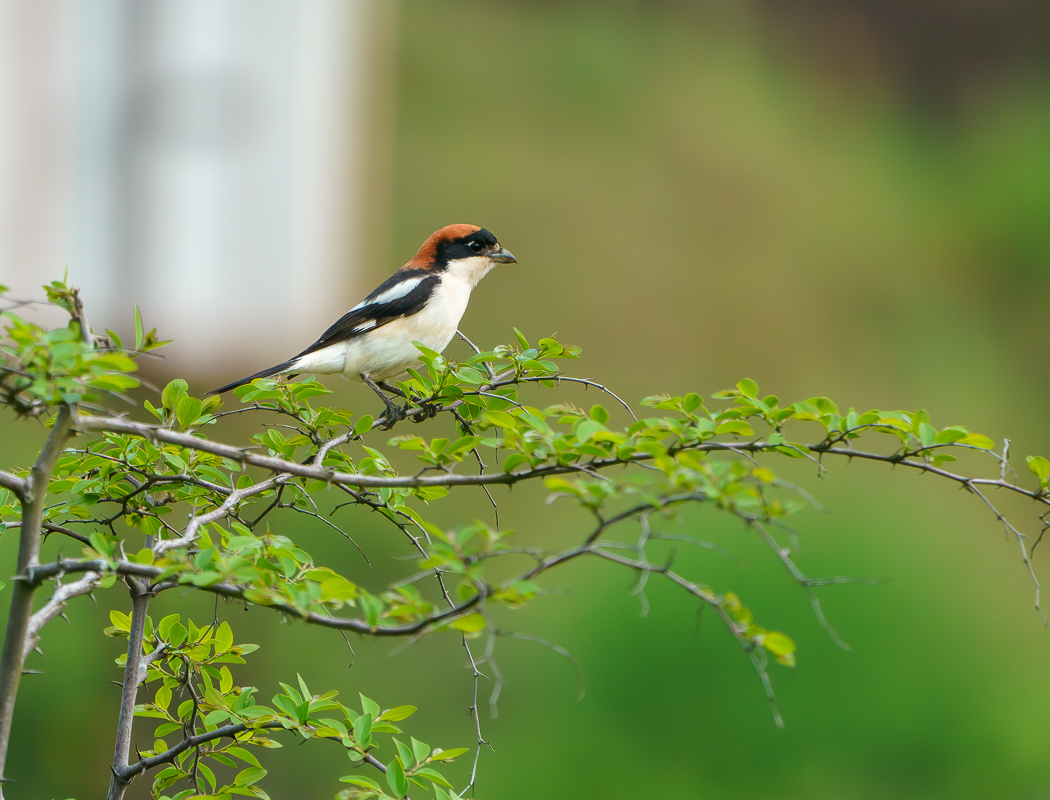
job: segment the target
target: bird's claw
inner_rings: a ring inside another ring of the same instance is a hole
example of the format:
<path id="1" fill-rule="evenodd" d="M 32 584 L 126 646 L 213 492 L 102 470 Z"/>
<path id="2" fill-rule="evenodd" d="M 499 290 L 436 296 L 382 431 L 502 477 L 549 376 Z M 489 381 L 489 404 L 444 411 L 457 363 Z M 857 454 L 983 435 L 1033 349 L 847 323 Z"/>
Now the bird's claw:
<path id="1" fill-rule="evenodd" d="M 397 423 L 405 419 L 407 415 L 403 408 L 393 403 L 388 403 L 386 411 L 378 421 L 378 426 L 381 430 L 388 431 Z"/>
<path id="2" fill-rule="evenodd" d="M 437 414 L 439 410 L 438 405 L 425 401 L 419 401 L 419 410 L 411 415 L 412 422 L 419 423 L 434 418 Z"/>

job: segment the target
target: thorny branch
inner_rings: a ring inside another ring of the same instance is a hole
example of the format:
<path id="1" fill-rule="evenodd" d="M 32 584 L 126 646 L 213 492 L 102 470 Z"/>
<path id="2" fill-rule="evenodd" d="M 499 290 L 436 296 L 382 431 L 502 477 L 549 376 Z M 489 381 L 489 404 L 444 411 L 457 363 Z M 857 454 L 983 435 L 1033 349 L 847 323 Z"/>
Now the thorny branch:
<path id="1" fill-rule="evenodd" d="M 590 456 L 509 471 L 489 471 L 477 447 L 472 450 L 479 473 L 467 476 L 447 466 L 436 474 L 397 476 L 346 472 L 323 467 L 332 450 L 362 438 L 353 431 L 329 438 L 295 412 L 255 405 L 225 414 L 254 410 L 274 411 L 296 419 L 298 426 L 275 426 L 304 434 L 317 450 L 305 462 L 297 462 L 178 431 L 117 416 L 80 414 L 75 407 L 61 407 L 43 453 L 27 479 L 0 470 L 0 489 L 11 491 L 23 506 L 22 535 L 8 637 L 23 637 L 16 657 L 6 643 L 0 666 L 0 775 L 6 753 L 11 704 L 25 653 L 37 645 L 42 625 L 60 615 L 69 599 L 93 591 L 106 573 L 121 575 L 132 593 L 133 609 L 109 799 L 120 800 L 132 778 L 157 765 L 173 762 L 183 753 L 215 739 L 236 737 L 250 728 L 240 723 L 195 735 L 199 702 L 187 671 L 185 682 L 194 700 L 193 716 L 179 745 L 130 765 L 130 739 L 137 688 L 149 662 L 163 654 L 163 644 L 149 656 L 142 655 L 146 606 L 153 595 L 188 583 L 180 582 L 178 563 L 144 564 L 121 557 L 106 559 L 60 559 L 50 564 L 38 564 L 40 534 L 50 530 L 88 544 L 90 539 L 67 526 L 82 523 L 109 526 L 131 513 L 132 502 L 154 504 L 153 493 L 166 484 L 187 484 L 203 491 L 184 496 L 194 509 L 180 529 L 147 508 L 134 513 L 155 518 L 171 538 L 148 543 L 157 559 L 177 549 L 193 550 L 205 526 L 228 518 L 239 522 L 240 505 L 258 495 L 274 490 L 274 499 L 247 527 L 252 529 L 275 508 L 289 508 L 321 520 L 350 538 L 338 527 L 323 518 L 296 478 L 315 479 L 337 487 L 357 504 L 380 512 L 406 536 L 423 559 L 428 557 L 429 532 L 415 517 L 387 503 L 390 490 L 480 485 L 496 508 L 488 488 L 579 472 L 609 481 L 603 472 L 630 465 L 644 466 L 657 455 L 635 451 L 626 456 Z M 103 432 L 131 436 L 207 453 L 267 471 L 265 479 L 232 489 L 191 475 L 158 476 L 143 468 L 84 449 L 83 454 L 118 461 L 133 489 L 118 497 L 101 497 L 100 502 L 118 503 L 121 509 L 108 519 L 70 519 L 63 525 L 44 520 L 46 489 L 59 452 L 76 432 Z M 650 576 L 661 576 L 716 612 L 750 659 L 763 684 L 777 724 L 782 726 L 766 667 L 766 655 L 746 626 L 727 610 L 725 597 L 673 570 L 673 557 L 662 564 L 652 562 L 646 549 L 652 541 L 676 538 L 651 528 L 652 513 L 680 503 L 707 501 L 703 492 L 693 491 L 656 498 L 603 518 L 596 510 L 597 524 L 579 545 L 554 554 L 525 549 L 503 549 L 477 555 L 476 561 L 512 554 L 532 556 L 536 563 L 507 584 L 527 581 L 586 555 L 634 571 L 639 576 L 634 592 L 647 608 L 644 591 Z M 323 606 L 302 607 L 284 602 L 256 603 L 312 624 L 371 636 L 416 638 L 476 611 L 488 620 L 489 644 L 482 658 L 475 658 L 465 633 L 461 640 L 473 671 L 473 694 L 469 711 L 475 722 L 477 747 L 467 789 L 474 788 L 481 749 L 489 745 L 482 734 L 478 708 L 480 665 L 488 664 L 494 676 L 493 705 L 503 682 L 492 652 L 492 642 L 501 635 L 538 641 L 571 660 L 568 650 L 530 635 L 498 631 L 484 612 L 494 588 L 471 577 L 475 594 L 456 603 L 446 587 L 443 568 L 433 567 L 410 580 L 433 576 L 448 607 L 405 625 L 378 625 L 356 617 L 335 617 Z M 849 444 L 849 432 L 834 433 L 816 444 L 791 445 L 818 464 L 825 455 L 881 462 L 943 477 L 976 494 L 1018 542 L 1035 587 L 1037 609 L 1040 589 L 1023 535 L 989 500 L 984 488 L 1002 489 L 1050 507 L 1050 492 L 1024 489 L 1008 474 L 1008 441 L 1004 444 L 998 478 L 973 478 L 944 469 L 930 460 L 938 444 L 906 449 L 890 454 L 854 450 Z M 498 373 L 488 361 L 481 362 L 489 381 L 463 393 L 525 407 L 498 391 L 517 384 L 571 382 L 611 395 L 637 422 L 633 409 L 605 386 L 591 380 L 560 375 L 528 377 L 513 369 Z M 791 549 L 778 543 L 767 527 L 774 519 L 746 514 L 730 507 L 772 550 L 807 593 L 817 619 L 836 643 L 846 647 L 825 618 L 813 587 L 855 580 L 844 578 L 810 579 L 791 560 Z M 783 450 L 783 443 L 760 438 L 742 442 L 695 441 L 671 445 L 664 454 L 728 452 L 755 463 L 757 454 Z M 420 419 L 447 410 L 465 435 L 475 435 L 472 425 L 461 412 L 463 400 L 437 404 L 393 390 L 405 399 L 404 417 Z M 31 617 L 33 592 L 46 580 L 84 572 L 80 579 L 57 586 L 50 600 Z M 245 599 L 252 587 L 228 580 L 192 587 L 231 599 Z M 642 531 L 635 543 L 603 540 L 608 528 L 636 519 Z M 312 511 L 281 498 L 289 487 L 303 493 Z M 73 313 L 87 342 L 91 337 L 77 296 Z M 382 762 L 365 752 L 363 759 L 385 773 Z M 476 354 L 482 351 L 460 334 Z M 253 728 L 280 727 L 276 721 Z"/>
<path id="2" fill-rule="evenodd" d="M 129 782 L 121 777 L 121 772 L 128 767 L 135 705 L 140 679 L 140 667 L 143 661 L 143 639 L 146 622 L 146 616 L 151 592 L 134 578 L 128 578 L 127 583 L 132 596 L 132 608 L 127 655 L 122 686 L 120 711 L 118 721 L 111 779 L 107 800 L 122 800 Z"/>
<path id="3" fill-rule="evenodd" d="M 57 414 L 51 433 L 30 473 L 23 502 L 16 571 L 21 576 L 38 564 L 41 538 L 41 530 L 48 484 L 60 453 L 73 432 L 72 420 L 73 412 L 69 406 L 63 406 Z M 7 628 L 0 660 L 0 780 L 5 776 L 4 772 L 10 739 L 14 708 L 29 639 L 33 602 L 36 586 L 16 579 L 13 588 Z M 0 782 L 0 800 L 3 796 L 3 788 Z"/>
<path id="4" fill-rule="evenodd" d="M 652 460 L 653 456 L 643 453 L 633 455 L 629 458 L 595 458 L 582 464 L 550 465 L 512 472 L 465 475 L 449 472 L 438 475 L 381 476 L 342 472 L 294 462 L 274 456 L 264 456 L 252 450 L 209 440 L 190 434 L 116 417 L 80 416 L 77 421 L 79 431 L 102 431 L 140 436 L 148 440 L 168 443 L 216 455 L 273 472 L 319 480 L 335 485 L 363 488 L 403 488 L 506 485 L 558 475 L 577 473 L 583 468 L 595 471 Z M 885 454 L 817 443 L 804 445 L 813 456 L 832 455 L 853 459 L 882 462 L 940 476 L 967 488 L 986 486 L 1012 492 L 1050 507 L 1050 496 L 1039 490 L 1030 490 L 1002 478 L 973 478 L 950 471 L 914 457 L 912 452 Z M 755 453 L 777 451 L 784 446 L 759 439 L 754 441 L 738 443 L 709 441 L 670 448 L 669 455 L 687 451 L 706 453 L 718 452 Z"/>
<path id="5" fill-rule="evenodd" d="M 274 602 L 261 607 L 290 615 L 316 626 L 350 631 L 364 635 L 383 637 L 412 636 L 471 612 L 477 604 L 485 598 L 482 592 L 439 613 L 414 623 L 397 626 L 371 626 L 362 619 L 337 617 L 301 609 L 281 602 Z M 56 575 L 83 572 L 113 573 L 124 576 L 144 578 L 153 581 L 152 590 L 157 592 L 178 586 L 190 588 L 190 584 L 163 581 L 169 570 L 160 567 L 125 561 L 109 562 L 103 559 L 87 560 L 66 559 L 38 566 L 27 572 L 26 582 L 35 586 Z M 248 587 L 222 582 L 204 586 L 196 586 L 191 588 L 232 599 L 243 599 Z"/>
<path id="6" fill-rule="evenodd" d="M 89 571 L 79 579 L 70 583 L 58 585 L 48 602 L 32 615 L 29 625 L 25 649 L 27 654 L 36 648 L 39 642 L 41 629 L 50 621 L 63 614 L 64 609 L 69 600 L 75 597 L 88 594 L 98 587 L 101 580 L 101 573 Z"/>

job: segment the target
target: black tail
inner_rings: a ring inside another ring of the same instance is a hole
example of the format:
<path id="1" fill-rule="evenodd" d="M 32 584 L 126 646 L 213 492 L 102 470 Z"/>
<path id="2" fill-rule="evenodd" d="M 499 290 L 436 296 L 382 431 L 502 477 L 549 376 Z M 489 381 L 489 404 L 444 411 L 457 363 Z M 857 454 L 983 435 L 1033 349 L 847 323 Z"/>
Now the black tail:
<path id="1" fill-rule="evenodd" d="M 292 365 L 295 359 L 293 359 L 266 369 L 208 392 L 204 396 L 221 394 L 246 384 L 258 378 L 263 378 L 272 376 L 287 371 Z"/>

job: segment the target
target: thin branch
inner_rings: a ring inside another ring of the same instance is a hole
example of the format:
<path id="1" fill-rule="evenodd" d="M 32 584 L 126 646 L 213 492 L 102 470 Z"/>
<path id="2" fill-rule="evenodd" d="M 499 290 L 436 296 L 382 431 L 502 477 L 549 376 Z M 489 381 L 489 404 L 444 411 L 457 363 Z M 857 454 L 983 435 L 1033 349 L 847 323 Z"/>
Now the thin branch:
<path id="1" fill-rule="evenodd" d="M 850 647 L 839 635 L 824 615 L 822 606 L 813 588 L 820 581 L 813 581 L 804 575 L 791 558 L 789 549 L 781 546 L 763 525 L 757 520 L 745 520 L 751 527 L 757 531 L 769 547 L 777 556 L 795 579 L 805 590 L 809 599 L 815 615 L 819 623 L 831 639 L 842 649 L 849 651 Z"/>
<path id="2" fill-rule="evenodd" d="M 182 753 L 190 749 L 221 738 L 236 738 L 239 734 L 251 730 L 283 728 L 283 723 L 279 721 L 272 721 L 250 726 L 243 723 L 232 724 L 194 736 L 186 738 L 171 748 L 161 753 L 140 760 L 134 764 L 126 766 L 120 773 L 120 778 L 128 784 L 132 779 L 152 768 L 167 763 L 171 763 Z"/>
<path id="3" fill-rule="evenodd" d="M 784 724 L 778 709 L 771 682 L 763 660 L 754 643 L 744 635 L 745 626 L 739 625 L 722 606 L 719 598 L 697 584 L 685 578 L 666 567 L 659 567 L 623 557 L 600 549 L 590 549 L 587 551 L 599 557 L 637 570 L 645 570 L 658 573 L 699 599 L 704 605 L 712 608 L 717 613 L 744 651 L 758 673 L 770 705 L 771 711 L 777 726 L 783 728 Z"/>
<path id="4" fill-rule="evenodd" d="M 981 499 L 1003 525 L 1008 534 L 1012 534 L 1016 539 L 1020 548 L 1022 559 L 1035 586 L 1035 607 L 1040 615 L 1044 625 L 1047 625 L 1047 618 L 1040 606 L 1041 585 L 1035 573 L 1025 542 L 1026 537 L 999 511 L 983 493 L 972 485 L 967 484 L 967 488 Z"/>
<path id="5" fill-rule="evenodd" d="M 542 637 L 536 635 L 512 631 L 496 630 L 495 636 L 511 638 L 536 643 L 551 650 L 569 661 L 576 670 L 580 685 L 576 700 L 581 702 L 586 692 L 586 679 L 582 668 L 576 658 L 568 649 Z"/>
<path id="6" fill-rule="evenodd" d="M 132 608 L 127 655 L 125 667 L 111 778 L 107 800 L 122 800 L 128 786 L 128 780 L 122 778 L 122 772 L 128 767 L 135 705 L 140 679 L 140 666 L 143 660 L 143 639 L 149 601 L 152 594 L 134 578 L 129 578 L 128 583 L 132 596 Z"/>
<path id="7" fill-rule="evenodd" d="M 309 624 L 335 629 L 348 630 L 364 635 L 384 637 L 411 636 L 469 613 L 485 598 L 484 592 L 480 592 L 472 597 L 439 613 L 410 624 L 395 626 L 369 626 L 366 621 L 355 618 L 332 617 L 316 612 L 306 611 L 282 602 L 255 605 L 293 616 Z M 50 578 L 63 573 L 90 572 L 111 573 L 148 579 L 152 581 L 165 578 L 170 571 L 160 567 L 125 561 L 109 562 L 103 559 L 87 560 L 68 559 L 38 566 L 28 572 L 26 578 L 18 582 L 36 586 Z M 218 583 L 207 586 L 197 586 L 173 583 L 157 585 L 157 589 L 179 586 L 207 592 L 228 598 L 243 599 L 245 592 L 252 588 L 226 583 Z"/>
<path id="8" fill-rule="evenodd" d="M 159 557 L 173 549 L 185 547 L 193 543 L 196 539 L 200 528 L 205 525 L 227 516 L 230 510 L 246 498 L 272 488 L 279 480 L 279 476 L 274 476 L 242 489 L 231 491 L 222 504 L 208 513 L 192 517 L 187 524 L 183 536 L 176 539 L 162 541 L 155 544 L 153 548 L 155 555 Z"/>
<path id="9" fill-rule="evenodd" d="M 297 463 L 179 432 L 118 417 L 79 417 L 77 425 L 81 431 L 105 431 L 135 435 L 154 441 L 160 441 L 206 452 L 277 473 L 283 473 L 347 486 L 376 488 L 489 485 L 512 485 L 522 481 L 578 472 L 583 468 L 594 471 L 651 460 L 653 456 L 639 452 L 628 458 L 598 458 L 579 464 L 542 466 L 519 472 L 464 475 L 453 473 L 419 476 L 383 476 L 341 472 Z M 909 458 L 910 453 L 888 455 L 833 446 L 824 442 L 804 446 L 809 453 L 881 462 L 935 474 L 965 486 L 976 485 L 1003 489 L 1032 499 L 1050 507 L 1050 498 L 1040 490 L 1030 490 L 998 478 L 973 478 L 955 473 L 922 461 Z M 669 448 L 671 454 L 685 451 L 758 453 L 776 450 L 784 445 L 758 441 L 739 443 L 711 441 Z"/>
<path id="10" fill-rule="evenodd" d="M 42 526 L 44 531 L 58 533 L 73 539 L 83 544 L 89 545 L 91 541 L 89 537 L 72 530 L 67 527 L 57 524 L 49 522 L 44 522 Z"/>
<path id="11" fill-rule="evenodd" d="M 26 647 L 26 655 L 37 647 L 39 642 L 41 629 L 49 622 L 62 614 L 66 605 L 72 598 L 92 592 L 100 584 L 101 576 L 98 572 L 87 572 L 84 576 L 74 582 L 59 585 L 48 602 L 32 615 L 28 628 Z"/>
<path id="12" fill-rule="evenodd" d="M 28 483 L 25 479 L 4 471 L 0 471 L 0 487 L 9 490 L 17 497 L 20 502 L 25 502 L 28 491 Z"/>
<path id="13" fill-rule="evenodd" d="M 514 380 L 494 383 L 489 386 L 493 388 L 499 388 L 503 386 L 524 383 L 548 381 L 577 383 L 587 386 L 596 388 L 616 400 L 630 415 L 636 422 L 638 419 L 630 405 L 605 386 L 588 379 L 559 375 L 550 377 L 536 376 L 519 377 Z"/>

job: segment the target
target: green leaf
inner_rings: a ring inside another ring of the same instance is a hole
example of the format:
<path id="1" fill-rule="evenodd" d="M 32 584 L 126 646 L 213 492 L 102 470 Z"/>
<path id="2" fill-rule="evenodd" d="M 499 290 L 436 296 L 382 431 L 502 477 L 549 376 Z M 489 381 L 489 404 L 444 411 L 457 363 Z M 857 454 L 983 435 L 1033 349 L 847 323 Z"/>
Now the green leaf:
<path id="1" fill-rule="evenodd" d="M 995 444 L 989 437 L 979 434 L 970 433 L 960 443 L 986 450 L 990 450 L 994 448 Z"/>
<path id="2" fill-rule="evenodd" d="M 492 410 L 486 412 L 485 419 L 495 426 L 507 428 L 515 428 L 517 425 L 515 418 L 506 412 Z"/>
<path id="3" fill-rule="evenodd" d="M 751 398 L 757 398 L 759 389 L 757 382 L 751 379 L 745 378 L 737 383 L 737 387 L 742 394 Z"/>
<path id="4" fill-rule="evenodd" d="M 394 739 L 394 744 L 398 751 L 398 755 L 401 762 L 408 768 L 410 768 L 415 765 L 415 758 L 412 750 L 406 745 L 398 739 Z"/>
<path id="5" fill-rule="evenodd" d="M 589 413 L 590 418 L 604 426 L 607 424 L 610 418 L 609 412 L 602 406 L 597 404 L 592 406 Z"/>
<path id="6" fill-rule="evenodd" d="M 246 762 L 258 767 L 260 765 L 258 760 L 255 755 L 246 749 L 238 747 L 227 747 L 224 752 Z"/>
<path id="7" fill-rule="evenodd" d="M 413 772 L 413 777 L 424 777 L 436 784 L 451 789 L 452 787 L 451 783 L 438 771 L 428 767 L 420 767 Z"/>
<path id="8" fill-rule="evenodd" d="M 174 647 L 179 647 L 186 641 L 188 634 L 187 628 L 180 623 L 177 622 L 169 628 L 168 639 L 169 643 Z"/>
<path id="9" fill-rule="evenodd" d="M 794 654 L 797 648 L 795 642 L 784 634 L 774 631 L 770 631 L 764 634 L 762 641 L 762 646 L 775 657 L 778 662 L 787 666 L 795 666 L 795 661 Z"/>
<path id="10" fill-rule="evenodd" d="M 1028 456 L 1026 460 L 1029 470 L 1039 479 L 1040 483 L 1046 483 L 1050 477 L 1050 461 L 1041 456 Z"/>
<path id="11" fill-rule="evenodd" d="M 353 725 L 354 737 L 360 747 L 369 747 L 371 744 L 371 732 L 374 719 L 371 714 L 366 713 L 358 716 Z"/>
<path id="12" fill-rule="evenodd" d="M 479 370 L 469 366 L 462 365 L 457 368 L 456 373 L 459 378 L 465 382 L 470 384 L 479 386 L 488 382 L 489 378 Z"/>
<path id="13" fill-rule="evenodd" d="M 448 456 L 457 455 L 461 453 L 467 452 L 473 449 L 482 441 L 482 437 L 476 436 L 464 436 L 454 442 L 450 445 L 444 448 L 444 454 Z"/>
<path id="14" fill-rule="evenodd" d="M 239 786 L 250 786 L 256 783 L 264 777 L 267 773 L 266 769 L 259 767 L 250 767 L 241 771 L 235 778 L 234 785 Z"/>
<path id="15" fill-rule="evenodd" d="M 184 430 L 188 428 L 200 418 L 202 406 L 202 401 L 196 398 L 187 395 L 180 398 L 177 404 L 175 413 L 180 425 Z"/>
<path id="16" fill-rule="evenodd" d="M 363 415 L 354 426 L 354 435 L 359 437 L 371 430 L 374 423 L 374 418 L 370 415 Z"/>
<path id="17" fill-rule="evenodd" d="M 395 797 L 400 798 L 404 798 L 408 792 L 408 781 L 406 777 L 404 767 L 399 759 L 395 759 L 387 764 L 386 778 L 389 786 Z"/>
<path id="18" fill-rule="evenodd" d="M 370 715 L 374 718 L 378 718 L 380 716 L 381 712 L 380 706 L 373 700 L 359 693 L 363 712 Z"/>
<path id="19" fill-rule="evenodd" d="M 135 330 L 135 349 L 140 351 L 143 349 L 144 337 L 144 327 L 139 307 L 135 306 L 134 314 Z"/>
<path id="20" fill-rule="evenodd" d="M 358 594 L 358 590 L 356 585 L 344 577 L 336 575 L 321 582 L 322 599 L 326 601 L 345 602 L 350 601 L 356 598 Z"/>
<path id="21" fill-rule="evenodd" d="M 216 640 L 215 645 L 215 652 L 220 653 L 228 651 L 233 646 L 233 634 L 230 625 L 224 621 L 218 628 L 214 636 Z"/>
<path id="22" fill-rule="evenodd" d="M 339 778 L 339 781 L 353 785 L 369 789 L 378 793 L 382 794 L 383 790 L 377 782 L 364 776 L 351 775 Z"/>
<path id="23" fill-rule="evenodd" d="M 452 622 L 451 626 L 464 632 L 471 633 L 485 629 L 487 625 L 485 618 L 480 613 L 474 613 L 464 617 L 460 618 Z"/>
<path id="24" fill-rule="evenodd" d="M 967 430 L 957 427 L 948 427 L 937 433 L 935 440 L 936 444 L 951 444 L 962 440 L 966 438 L 968 434 Z"/>
<path id="25" fill-rule="evenodd" d="M 116 610 L 111 610 L 109 615 L 113 626 L 123 631 L 130 631 L 130 618 L 128 615 Z"/>
<path id="26" fill-rule="evenodd" d="M 584 442 L 588 441 L 598 432 L 604 430 L 604 425 L 600 422 L 593 420 L 586 420 L 577 426 L 575 432 L 577 437 L 580 442 Z"/>
<path id="27" fill-rule="evenodd" d="M 431 749 L 430 746 L 412 737 L 410 737 L 412 749 L 416 762 L 421 764 L 426 761 Z"/>
<path id="28" fill-rule="evenodd" d="M 157 626 L 157 634 L 163 639 L 168 639 L 170 632 L 172 626 L 180 620 L 180 614 L 172 614 L 164 617 Z"/>
<path id="29" fill-rule="evenodd" d="M 923 447 L 931 447 L 936 443 L 937 431 L 933 426 L 925 422 L 920 422 L 918 426 L 918 433 L 919 439 Z"/>
<path id="30" fill-rule="evenodd" d="M 162 393 L 161 397 L 163 407 L 170 412 L 174 412 L 181 398 L 186 396 L 188 391 L 188 385 L 186 381 L 181 379 L 176 379 L 168 383 Z"/>
<path id="31" fill-rule="evenodd" d="M 748 423 L 742 420 L 736 420 L 730 419 L 719 423 L 716 429 L 716 433 L 721 434 L 731 434 L 748 436 L 753 435 L 753 429 Z"/>
<path id="32" fill-rule="evenodd" d="M 531 460 L 526 455 L 519 453 L 513 453 L 507 456 L 502 465 L 502 468 L 505 473 L 511 473 L 518 467 L 524 464 L 528 464 Z"/>
<path id="33" fill-rule="evenodd" d="M 432 754 L 431 759 L 441 761 L 451 760 L 458 756 L 468 752 L 468 748 L 456 748 L 448 750 L 435 750 Z"/>
<path id="34" fill-rule="evenodd" d="M 403 705 L 384 711 L 378 718 L 384 721 L 400 721 L 410 716 L 416 711 L 416 707 L 411 705 Z"/>

